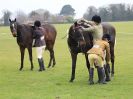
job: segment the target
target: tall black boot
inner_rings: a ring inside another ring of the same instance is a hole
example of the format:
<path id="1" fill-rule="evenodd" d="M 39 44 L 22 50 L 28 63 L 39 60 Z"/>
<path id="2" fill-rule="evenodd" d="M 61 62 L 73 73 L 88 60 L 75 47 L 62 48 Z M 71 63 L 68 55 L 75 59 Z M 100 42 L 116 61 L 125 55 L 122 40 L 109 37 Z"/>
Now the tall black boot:
<path id="1" fill-rule="evenodd" d="M 42 71 L 43 69 L 42 63 L 42 59 L 38 58 L 39 67 L 39 71 Z"/>
<path id="2" fill-rule="evenodd" d="M 42 64 L 42 70 L 45 70 L 45 67 L 43 58 L 41 58 Z"/>
<path id="3" fill-rule="evenodd" d="M 109 70 L 109 66 L 110 68 L 109 64 L 105 65 L 104 66 L 106 77 L 106 81 L 111 81 L 110 73 Z"/>
<path id="4" fill-rule="evenodd" d="M 93 78 L 94 72 L 94 68 L 90 68 L 89 71 L 89 83 L 90 85 L 94 84 Z"/>
<path id="5" fill-rule="evenodd" d="M 98 83 L 102 84 L 106 84 L 105 77 L 105 71 L 103 67 L 100 67 L 99 70 L 100 78 L 100 82 Z"/>
<path id="6" fill-rule="evenodd" d="M 97 68 L 98 79 L 97 83 L 100 83 L 101 79 L 100 77 L 99 66 Z"/>

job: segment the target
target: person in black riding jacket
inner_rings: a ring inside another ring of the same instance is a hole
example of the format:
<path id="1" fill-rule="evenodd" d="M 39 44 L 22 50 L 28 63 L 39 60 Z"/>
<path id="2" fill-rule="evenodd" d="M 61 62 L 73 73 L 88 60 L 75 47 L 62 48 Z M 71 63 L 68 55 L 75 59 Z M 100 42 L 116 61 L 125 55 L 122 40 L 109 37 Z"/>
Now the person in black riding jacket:
<path id="1" fill-rule="evenodd" d="M 34 22 L 35 31 L 34 29 L 34 35 L 33 35 L 35 40 L 34 45 L 35 48 L 36 46 L 36 51 L 39 65 L 40 69 L 38 70 L 41 71 L 45 70 L 45 67 L 43 58 L 42 54 L 43 56 L 43 49 L 45 49 L 46 45 L 45 41 L 44 37 L 45 39 L 44 35 L 45 31 L 41 26 L 41 22 L 37 20 Z"/>

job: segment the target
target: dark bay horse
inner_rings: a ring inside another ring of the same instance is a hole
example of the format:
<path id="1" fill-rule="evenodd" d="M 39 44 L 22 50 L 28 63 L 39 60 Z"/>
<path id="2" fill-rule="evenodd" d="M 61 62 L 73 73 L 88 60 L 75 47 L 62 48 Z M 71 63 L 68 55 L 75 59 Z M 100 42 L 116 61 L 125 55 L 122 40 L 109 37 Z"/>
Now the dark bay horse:
<path id="1" fill-rule="evenodd" d="M 32 45 L 33 39 L 34 27 L 30 25 L 26 24 L 21 24 L 17 23 L 16 19 L 14 20 L 9 19 L 10 23 L 10 29 L 13 36 L 14 37 L 16 37 L 17 41 L 17 43 L 19 46 L 21 54 L 21 65 L 19 70 L 22 70 L 23 68 L 23 62 L 24 58 L 25 48 L 27 48 L 29 53 L 29 57 L 31 64 L 31 70 L 33 70 L 32 54 Z M 57 31 L 56 33 L 56 29 L 51 25 L 47 24 L 45 25 L 43 25 L 43 27 L 46 31 L 47 32 L 43 34 L 45 34 L 46 45 L 46 49 L 48 49 L 50 53 L 50 59 L 48 67 L 52 66 L 51 65 L 52 60 L 53 62 L 53 67 L 56 64 L 54 55 L 54 51 L 53 49 L 56 37 Z"/>
<path id="2" fill-rule="evenodd" d="M 77 22 L 75 22 L 70 28 L 68 34 L 68 40 L 67 38 L 68 48 L 69 46 L 72 62 L 72 70 L 70 82 L 73 82 L 74 78 L 75 80 L 75 76 L 76 62 L 78 53 L 83 53 L 85 54 L 86 64 L 88 69 L 88 73 L 89 71 L 90 65 L 88 59 L 87 51 L 93 46 L 93 37 L 91 33 L 83 33 L 82 29 L 77 27 L 79 27 L 79 26 Z M 103 29 L 103 33 L 105 33 L 110 34 L 111 38 L 110 44 L 110 48 L 111 58 L 112 68 L 111 73 L 113 77 L 114 73 L 114 53 L 115 39 L 116 33 L 115 28 L 111 25 L 107 23 L 102 23 Z M 81 26 L 87 27 L 85 26 L 81 24 Z"/>

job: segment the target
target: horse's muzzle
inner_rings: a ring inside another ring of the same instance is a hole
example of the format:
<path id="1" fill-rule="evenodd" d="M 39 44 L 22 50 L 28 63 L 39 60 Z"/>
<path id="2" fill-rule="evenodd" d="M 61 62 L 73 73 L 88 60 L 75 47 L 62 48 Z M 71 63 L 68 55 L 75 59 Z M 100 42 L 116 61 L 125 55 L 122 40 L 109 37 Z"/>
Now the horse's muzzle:
<path id="1" fill-rule="evenodd" d="M 13 34 L 12 32 L 13 37 L 17 37 L 17 34 L 13 32 Z"/>

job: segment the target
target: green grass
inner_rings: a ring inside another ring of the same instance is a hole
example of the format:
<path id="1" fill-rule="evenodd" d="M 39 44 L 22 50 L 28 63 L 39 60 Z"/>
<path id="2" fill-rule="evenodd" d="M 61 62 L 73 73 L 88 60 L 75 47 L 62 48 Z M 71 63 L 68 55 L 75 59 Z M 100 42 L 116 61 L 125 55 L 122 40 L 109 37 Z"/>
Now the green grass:
<path id="1" fill-rule="evenodd" d="M 16 40 L 11 34 L 9 30 L 9 27 L 0 27 L 0 99 L 132 99 L 133 87 L 133 52 L 132 54 L 133 48 L 133 32 L 132 25 L 133 27 L 133 22 L 117 22 L 113 23 L 110 24 L 112 24 L 116 27 L 117 33 L 117 42 L 115 50 L 116 57 L 115 66 L 115 77 L 106 85 L 102 85 L 96 84 L 92 86 L 88 84 L 88 72 L 85 64 L 85 60 L 84 55 L 80 54 L 79 54 L 77 62 L 76 74 L 76 78 L 73 83 L 69 83 L 71 71 L 71 59 L 69 51 L 67 44 L 66 39 L 62 39 L 66 34 L 67 30 L 70 26 L 70 24 L 62 25 L 63 24 L 55 25 L 58 32 L 58 33 L 55 45 L 55 56 L 57 64 L 54 68 L 50 68 L 43 72 L 38 72 L 38 64 L 37 62 L 35 49 L 33 49 L 33 54 L 34 70 L 30 72 L 30 65 L 28 55 L 26 50 L 25 56 L 24 67 L 23 71 L 19 71 L 20 59 L 20 55 L 19 48 L 16 42 Z M 48 65 L 49 57 L 49 52 L 45 50 L 44 55 L 45 63 L 46 67 Z M 97 80 L 97 73 L 95 69 L 95 75 L 94 79 L 96 83 Z"/>

